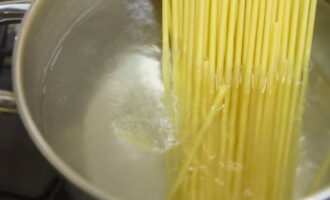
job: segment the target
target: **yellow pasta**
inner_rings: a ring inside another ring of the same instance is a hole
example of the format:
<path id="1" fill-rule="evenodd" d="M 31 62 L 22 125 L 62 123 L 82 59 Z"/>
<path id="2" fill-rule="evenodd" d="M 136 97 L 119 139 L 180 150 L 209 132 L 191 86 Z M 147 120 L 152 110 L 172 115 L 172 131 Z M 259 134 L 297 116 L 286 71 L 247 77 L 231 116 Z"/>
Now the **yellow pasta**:
<path id="1" fill-rule="evenodd" d="M 168 152 L 168 166 L 172 184 L 169 190 L 168 200 L 239 200 L 243 199 L 264 200 L 292 200 L 293 190 L 298 151 L 298 144 L 306 87 L 307 87 L 310 55 L 317 0 L 162 0 L 163 8 L 163 78 L 165 89 L 164 101 L 167 106 L 170 119 L 176 129 L 176 137 L 180 144 Z"/>

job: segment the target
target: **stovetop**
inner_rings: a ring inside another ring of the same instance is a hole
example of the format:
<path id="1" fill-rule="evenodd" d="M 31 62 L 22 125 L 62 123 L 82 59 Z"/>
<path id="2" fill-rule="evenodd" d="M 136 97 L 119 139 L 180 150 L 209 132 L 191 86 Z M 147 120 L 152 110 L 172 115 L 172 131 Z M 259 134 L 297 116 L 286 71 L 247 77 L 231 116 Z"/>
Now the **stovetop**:
<path id="1" fill-rule="evenodd" d="M 53 168 L 40 153 L 29 137 L 22 123 L 18 113 L 0 113 L 0 200 L 69 200 L 71 199 L 64 186 L 63 181 Z M 11 62 L 13 50 L 13 45 L 18 27 L 18 25 L 2 25 L 0 28 L 0 90 L 12 90 L 11 68 L 12 70 Z"/>

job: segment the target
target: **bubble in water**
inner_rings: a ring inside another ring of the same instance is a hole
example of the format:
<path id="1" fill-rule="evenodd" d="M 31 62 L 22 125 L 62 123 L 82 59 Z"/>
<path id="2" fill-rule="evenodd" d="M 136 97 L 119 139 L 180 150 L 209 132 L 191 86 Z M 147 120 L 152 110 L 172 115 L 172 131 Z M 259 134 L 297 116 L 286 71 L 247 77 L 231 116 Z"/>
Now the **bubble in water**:
<path id="1" fill-rule="evenodd" d="M 222 186 L 224 186 L 224 182 L 222 182 L 220 178 L 216 178 L 215 177 L 214 182 L 220 186 L 224 187 Z"/>
<path id="2" fill-rule="evenodd" d="M 245 189 L 243 193 L 243 196 L 248 198 L 253 196 L 253 194 L 251 190 L 247 189 Z"/>
<path id="3" fill-rule="evenodd" d="M 189 167 L 188 170 L 188 171 L 193 172 L 194 170 L 194 168 L 193 167 Z"/>

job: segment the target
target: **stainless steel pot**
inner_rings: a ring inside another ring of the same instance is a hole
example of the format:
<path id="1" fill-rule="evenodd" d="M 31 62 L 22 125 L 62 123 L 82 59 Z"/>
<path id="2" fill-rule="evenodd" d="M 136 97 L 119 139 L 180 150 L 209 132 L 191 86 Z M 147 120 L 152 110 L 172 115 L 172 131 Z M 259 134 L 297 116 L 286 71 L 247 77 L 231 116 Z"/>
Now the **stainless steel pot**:
<path id="1" fill-rule="evenodd" d="M 75 189 L 81 196 L 76 199 L 129 200 L 160 200 L 165 198 L 167 184 L 163 154 L 161 152 L 167 148 L 168 135 L 163 135 L 158 129 L 163 121 L 154 120 L 162 118 L 161 106 L 159 104 L 163 90 L 160 76 L 161 28 L 160 21 L 161 15 L 160 0 L 37 0 L 25 18 L 20 36 L 15 49 L 15 94 L 20 113 L 35 143 L 52 164 L 72 183 L 80 189 Z M 308 188 L 329 149 L 330 136 L 329 132 L 330 108 L 330 57 L 330 5 L 324 1 L 320 1 L 316 25 L 313 54 L 313 68 L 311 74 L 311 81 L 304 127 L 303 157 L 297 180 L 297 190 L 301 197 Z M 326 179 L 315 194 L 305 198 L 311 200 L 324 200 L 330 197 L 329 181 Z M 134 130 L 136 134 L 131 134 L 128 130 Z"/>

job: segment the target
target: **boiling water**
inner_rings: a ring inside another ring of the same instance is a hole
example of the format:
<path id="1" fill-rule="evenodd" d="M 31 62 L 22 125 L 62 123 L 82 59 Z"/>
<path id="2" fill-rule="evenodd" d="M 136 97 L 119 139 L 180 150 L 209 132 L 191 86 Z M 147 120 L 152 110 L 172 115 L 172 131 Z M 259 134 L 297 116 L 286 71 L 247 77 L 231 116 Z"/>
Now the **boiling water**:
<path id="1" fill-rule="evenodd" d="M 166 115 L 165 109 L 161 101 L 164 91 L 161 79 L 161 43 L 159 5 L 147 0 L 125 0 L 106 3 L 87 11 L 68 32 L 64 34 L 63 39 L 54 50 L 53 59 L 48 67 L 44 89 L 42 103 L 46 137 L 53 138 L 47 141 L 54 141 L 51 145 L 67 164 L 95 186 L 120 199 L 131 200 L 161 200 L 165 198 L 167 189 L 166 169 L 164 152 L 176 144 L 173 128 Z M 302 154 L 298 171 L 297 186 L 297 197 L 303 196 L 318 171 L 320 165 L 329 149 L 328 144 L 330 140 L 330 82 L 324 67 L 325 63 L 317 63 L 312 67 L 310 85 L 306 106 L 302 143 Z M 117 13 L 117 19 L 111 19 L 111 13 Z M 56 110 L 56 113 L 48 113 L 47 110 Z M 325 180 L 330 180 L 329 172 Z"/>
<path id="2" fill-rule="evenodd" d="M 72 29 L 65 33 L 61 43 L 54 49 L 53 58 L 49 65 L 43 92 L 43 105 L 46 136 L 54 149 L 64 160 L 68 165 L 96 186 L 116 197 L 127 200 L 160 200 L 166 197 L 167 184 L 163 152 L 175 143 L 173 131 L 167 119 L 161 99 L 164 91 L 161 79 L 160 62 L 161 48 L 160 27 L 155 10 L 160 9 L 149 1 L 143 0 L 128 0 L 126 1 L 109 1 L 83 13 L 81 18 L 74 25 Z M 111 20 L 110 13 L 117 13 L 118 19 Z M 49 114 L 47 110 L 57 110 Z M 64 131 L 63 127 L 71 127 Z"/>

